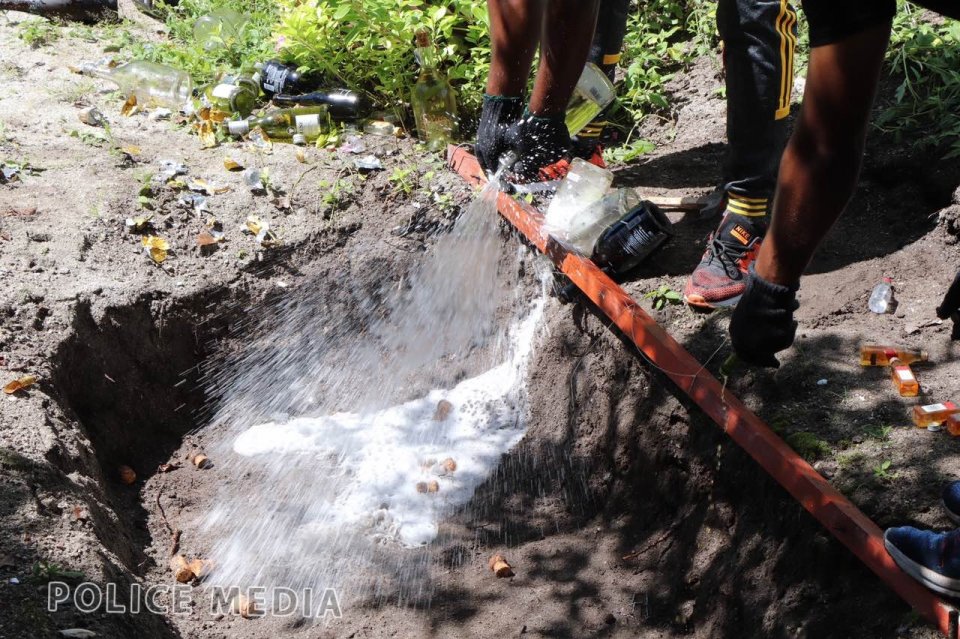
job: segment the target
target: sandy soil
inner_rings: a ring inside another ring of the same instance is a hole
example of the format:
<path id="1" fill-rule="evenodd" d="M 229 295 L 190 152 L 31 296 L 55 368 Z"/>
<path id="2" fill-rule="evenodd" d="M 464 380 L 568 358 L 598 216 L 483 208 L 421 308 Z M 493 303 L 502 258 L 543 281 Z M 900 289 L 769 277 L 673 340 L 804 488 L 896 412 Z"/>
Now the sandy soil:
<path id="1" fill-rule="evenodd" d="M 203 364 L 225 349 L 242 348 L 247 314 L 300 286 L 322 286 L 336 296 L 339 281 L 361 291 L 385 281 L 396 281 L 451 222 L 472 194 L 449 172 L 405 194 L 387 179 L 394 167 L 417 166 L 417 176 L 440 167 L 408 142 L 364 138 L 387 167 L 361 181 L 347 156 L 311 149 L 300 163 L 293 147 L 278 145 L 268 155 L 235 142 L 207 151 L 180 126 L 141 113 L 125 119 L 106 85 L 71 73 L 66 65 L 103 56 L 101 44 L 68 35 L 34 51 L 19 40 L 16 17 L 0 24 L 0 161 L 29 162 L 17 180 L 0 188 L 0 367 L 4 380 L 35 373 L 40 383 L 0 402 L 0 637 L 53 637 L 59 629 L 87 628 L 105 637 L 507 637 L 930 637 L 935 635 L 743 454 L 585 306 L 551 300 L 546 311 L 549 338 L 540 343 L 530 377 L 531 425 L 527 435 L 465 510 L 448 521 L 431 559 L 432 595 L 415 606 L 360 604 L 326 627 L 269 617 L 252 620 L 206 613 L 197 588 L 191 615 L 82 614 L 72 608 L 46 613 L 47 582 L 77 570 L 96 582 L 169 584 L 170 527 L 180 529 L 182 550 L 204 555 L 202 535 L 192 527 L 217 493 L 217 469 L 194 470 L 184 458 L 205 446 Z M 894 395 L 884 372 L 859 368 L 855 348 L 866 339 L 927 348 L 933 362 L 917 369 L 927 400 L 956 398 L 960 367 L 947 325 L 928 325 L 940 295 L 959 266 L 960 163 L 937 161 L 874 135 L 857 197 L 812 266 L 801 291 L 800 338 L 777 373 L 746 372 L 730 386 L 790 442 L 823 441 L 800 452 L 882 526 L 905 523 L 947 527 L 937 499 L 942 482 L 958 477 L 960 445 L 946 436 L 913 429 L 907 415 L 911 404 Z M 723 104 L 714 91 L 721 84 L 714 61 L 706 60 L 674 82 L 676 124 L 647 131 L 662 144 L 656 152 L 618 173 L 618 181 L 660 194 L 703 194 L 716 182 L 723 151 Z M 123 220 L 141 214 L 137 192 L 165 158 L 186 164 L 190 174 L 231 188 L 209 198 L 209 214 L 222 222 L 228 238 L 213 254 L 202 254 L 194 239 L 206 222 L 163 186 L 152 190 L 154 228 L 172 243 L 172 255 L 161 268 L 147 258 Z M 626 286 L 638 298 L 664 284 L 680 291 L 716 221 L 677 217 L 677 238 Z M 693 353 L 705 360 L 724 342 L 727 317 L 671 306 L 653 313 Z M 254 194 L 222 164 L 226 154 L 251 167 L 269 167 L 276 194 Z M 900 306 L 893 316 L 872 316 L 865 307 L 870 288 L 885 275 L 896 281 Z M 138 146 L 137 153 L 115 152 L 78 118 L 79 109 L 92 104 L 107 116 L 118 146 Z M 249 214 L 269 220 L 283 244 L 265 249 L 238 229 Z M 518 576 L 496 581 L 485 566 L 492 552 L 506 553 Z M 126 486 L 117 475 L 120 464 L 134 468 L 138 480 Z M 437 206 L 432 192 L 451 193 L 453 207 Z M 516 252 L 517 240 L 505 234 L 504 254 Z M 171 461 L 183 468 L 162 474 L 156 468 Z M 353 185 L 330 197 L 338 178 Z"/>

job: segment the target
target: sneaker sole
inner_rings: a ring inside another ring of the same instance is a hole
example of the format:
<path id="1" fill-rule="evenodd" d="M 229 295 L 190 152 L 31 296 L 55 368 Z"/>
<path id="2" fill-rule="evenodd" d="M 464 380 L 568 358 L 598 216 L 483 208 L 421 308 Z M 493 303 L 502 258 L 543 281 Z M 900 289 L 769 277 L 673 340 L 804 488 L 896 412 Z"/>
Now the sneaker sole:
<path id="1" fill-rule="evenodd" d="M 949 508 L 944 500 L 941 500 L 942 505 L 945 512 L 950 519 L 955 523 L 960 524 L 960 515 Z"/>
<path id="2" fill-rule="evenodd" d="M 960 598 L 960 579 L 952 579 L 936 572 L 916 562 L 908 557 L 889 541 L 885 532 L 884 537 L 885 547 L 887 551 L 901 569 L 928 588 L 943 595 L 955 598 Z"/>
<path id="3" fill-rule="evenodd" d="M 731 308 L 736 306 L 743 294 L 728 299 L 717 301 L 708 301 L 700 295 L 684 295 L 683 301 L 690 306 L 703 310 L 713 310 L 725 308 Z"/>

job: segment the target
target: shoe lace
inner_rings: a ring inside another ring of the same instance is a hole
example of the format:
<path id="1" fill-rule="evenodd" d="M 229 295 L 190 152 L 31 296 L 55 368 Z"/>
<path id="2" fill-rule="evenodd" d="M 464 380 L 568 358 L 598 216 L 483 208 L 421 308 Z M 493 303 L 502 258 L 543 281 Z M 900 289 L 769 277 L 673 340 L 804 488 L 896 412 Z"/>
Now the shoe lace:
<path id="1" fill-rule="evenodd" d="M 738 265 L 739 261 L 747 249 L 744 247 L 736 244 L 724 242 L 714 237 L 709 241 L 710 257 L 710 261 L 716 259 L 720 264 L 728 276 L 732 279 L 738 277 L 740 272 Z"/>

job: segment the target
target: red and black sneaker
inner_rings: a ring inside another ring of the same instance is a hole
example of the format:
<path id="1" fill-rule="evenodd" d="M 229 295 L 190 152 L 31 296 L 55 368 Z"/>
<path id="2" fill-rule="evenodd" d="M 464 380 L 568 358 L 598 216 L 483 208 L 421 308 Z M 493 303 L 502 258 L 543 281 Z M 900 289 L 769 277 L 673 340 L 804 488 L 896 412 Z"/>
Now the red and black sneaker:
<path id="1" fill-rule="evenodd" d="M 762 217 L 752 218 L 728 212 L 722 220 L 716 232 L 710 236 L 704 256 L 687 283 L 684 292 L 684 301 L 694 307 L 709 309 L 735 306 L 746 288 L 746 276 L 749 266 L 756 258 L 767 227 Z"/>

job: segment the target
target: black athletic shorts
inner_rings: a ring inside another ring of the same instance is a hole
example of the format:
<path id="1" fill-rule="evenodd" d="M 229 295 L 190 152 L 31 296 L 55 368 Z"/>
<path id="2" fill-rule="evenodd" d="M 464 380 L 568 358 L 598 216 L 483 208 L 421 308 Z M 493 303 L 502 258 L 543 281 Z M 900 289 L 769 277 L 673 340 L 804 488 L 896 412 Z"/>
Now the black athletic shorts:
<path id="1" fill-rule="evenodd" d="M 896 0 L 803 0 L 802 5 L 810 30 L 810 45 L 814 47 L 833 43 L 877 25 L 889 22 L 896 14 Z M 949 17 L 960 18 L 960 0 L 919 0 L 915 3 Z"/>

